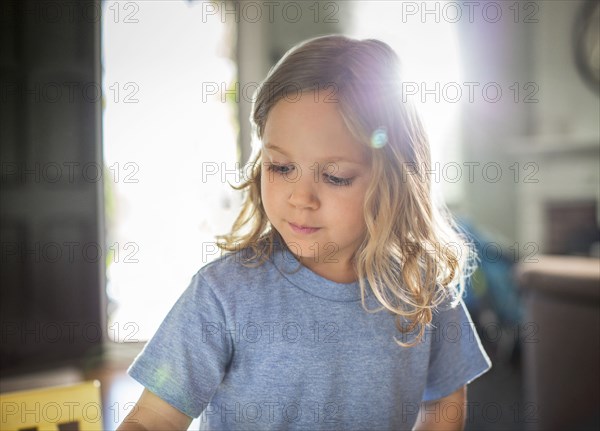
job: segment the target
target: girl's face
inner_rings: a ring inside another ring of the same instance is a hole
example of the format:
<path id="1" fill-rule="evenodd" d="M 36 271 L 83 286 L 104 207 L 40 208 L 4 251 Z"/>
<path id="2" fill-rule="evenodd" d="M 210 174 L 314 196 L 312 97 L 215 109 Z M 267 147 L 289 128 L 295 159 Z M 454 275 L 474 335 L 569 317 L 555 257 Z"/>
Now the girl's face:
<path id="1" fill-rule="evenodd" d="M 327 99 L 325 93 L 303 93 L 302 97 L 296 101 L 281 99 L 269 112 L 263 135 L 261 188 L 263 205 L 270 222 L 281 235 L 290 249 L 303 264 L 318 274 L 333 281 L 344 283 L 355 281 L 357 277 L 349 260 L 362 241 L 366 230 L 363 214 L 363 205 L 371 174 L 368 150 L 350 134 L 338 110 L 338 103 Z"/>

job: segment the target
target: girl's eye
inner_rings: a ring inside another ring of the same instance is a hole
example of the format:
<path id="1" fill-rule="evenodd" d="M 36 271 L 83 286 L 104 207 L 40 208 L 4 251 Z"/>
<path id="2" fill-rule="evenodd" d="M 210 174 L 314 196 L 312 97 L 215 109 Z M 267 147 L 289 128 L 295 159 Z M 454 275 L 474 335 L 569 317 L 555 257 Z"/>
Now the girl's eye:
<path id="1" fill-rule="evenodd" d="M 268 165 L 268 169 L 269 171 L 281 174 L 288 174 L 290 171 L 292 167 L 290 166 L 280 165 L 273 163 L 269 163 Z"/>
<path id="2" fill-rule="evenodd" d="M 334 176 L 328 174 L 324 174 L 325 180 L 329 183 L 336 186 L 349 186 L 352 184 L 353 178 L 342 178 Z"/>
<path id="3" fill-rule="evenodd" d="M 325 182 L 334 186 L 350 186 L 352 183 L 354 178 L 343 178 L 324 173 L 323 176 Z M 294 167 L 293 165 L 281 165 L 274 163 L 269 163 L 267 167 L 268 171 L 276 173 L 282 175 L 286 175 L 290 174 Z"/>

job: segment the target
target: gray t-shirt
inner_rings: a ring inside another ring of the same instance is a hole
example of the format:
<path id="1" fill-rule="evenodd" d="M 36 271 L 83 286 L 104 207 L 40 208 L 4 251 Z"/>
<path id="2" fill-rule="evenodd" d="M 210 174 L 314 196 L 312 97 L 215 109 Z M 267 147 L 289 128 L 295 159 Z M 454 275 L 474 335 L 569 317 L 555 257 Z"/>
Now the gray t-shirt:
<path id="1" fill-rule="evenodd" d="M 200 418 L 201 430 L 392 430 L 410 429 L 415 422 L 420 402 L 438 399 L 448 395 L 487 371 L 491 366 L 462 301 L 456 308 L 445 307 L 434 312 L 433 323 L 420 344 L 406 349 L 395 343 L 394 337 L 407 341 L 396 329 L 394 316 L 385 310 L 369 313 L 362 308 L 358 282 L 343 284 L 325 279 L 299 263 L 293 254 L 279 244 L 270 260 L 255 268 L 243 267 L 240 252 L 223 256 L 201 268 L 128 371 L 131 376 L 151 391 L 187 415 Z M 369 310 L 381 307 L 371 292 L 365 300 Z"/>

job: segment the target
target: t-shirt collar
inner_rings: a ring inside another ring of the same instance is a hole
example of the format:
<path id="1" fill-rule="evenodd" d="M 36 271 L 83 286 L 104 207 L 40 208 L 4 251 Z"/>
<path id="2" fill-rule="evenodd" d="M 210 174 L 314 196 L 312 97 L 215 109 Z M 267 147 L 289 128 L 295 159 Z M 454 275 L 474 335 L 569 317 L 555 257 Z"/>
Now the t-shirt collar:
<path id="1" fill-rule="evenodd" d="M 359 281 L 348 283 L 339 283 L 325 278 L 317 274 L 307 267 L 302 264 L 286 246 L 281 243 L 282 240 L 277 238 L 274 242 L 273 247 L 273 254 L 271 261 L 282 275 L 293 285 L 315 296 L 332 301 L 340 301 L 344 302 L 361 300 Z M 366 296 L 370 295 L 367 287 Z"/>

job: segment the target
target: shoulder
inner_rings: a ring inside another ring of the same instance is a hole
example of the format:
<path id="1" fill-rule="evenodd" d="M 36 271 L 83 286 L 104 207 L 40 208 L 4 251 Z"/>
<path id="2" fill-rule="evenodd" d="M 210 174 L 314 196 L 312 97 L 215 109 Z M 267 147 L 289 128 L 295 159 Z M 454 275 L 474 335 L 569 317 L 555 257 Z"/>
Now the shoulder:
<path id="1" fill-rule="evenodd" d="M 248 258 L 251 254 L 249 249 L 243 249 L 239 251 L 226 253 L 201 267 L 196 273 L 193 278 L 193 283 L 206 286 L 220 299 L 230 299 L 234 296 L 238 298 L 255 285 L 264 284 L 267 279 L 271 277 L 275 269 L 270 258 L 267 258 L 262 262 L 256 259 Z"/>
<path id="2" fill-rule="evenodd" d="M 433 308 L 432 317 L 432 322 L 435 326 L 452 321 L 458 321 L 462 322 L 466 320 L 469 320 L 470 316 L 466 308 L 462 297 L 458 296 L 448 296 L 437 306 Z"/>
<path id="3" fill-rule="evenodd" d="M 446 315 L 464 311 L 464 302 L 463 298 L 464 294 L 460 288 L 451 288 L 438 285 L 435 293 L 433 302 L 436 304 L 432 306 L 432 319 L 433 321 Z"/>

